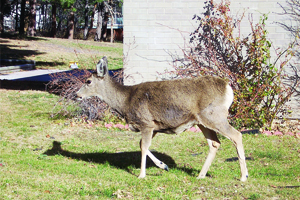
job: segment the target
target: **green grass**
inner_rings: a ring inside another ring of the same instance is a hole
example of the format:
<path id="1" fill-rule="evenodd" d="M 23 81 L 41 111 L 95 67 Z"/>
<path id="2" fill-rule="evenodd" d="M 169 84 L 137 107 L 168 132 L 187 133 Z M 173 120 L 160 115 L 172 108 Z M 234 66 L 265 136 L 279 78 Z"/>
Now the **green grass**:
<path id="1" fill-rule="evenodd" d="M 36 69 L 69 69 L 69 61 L 78 61 L 80 68 L 89 69 L 94 69 L 97 62 L 104 56 L 108 56 L 109 68 L 110 70 L 123 68 L 123 44 L 119 43 L 96 42 L 92 41 L 76 40 L 71 40 L 56 38 L 35 37 L 34 40 L 26 39 L 18 39 L 20 40 L 6 38 L 0 40 L 1 48 L 1 58 L 10 58 L 21 59 L 36 60 Z"/>
<path id="2" fill-rule="evenodd" d="M 228 139 L 220 137 L 222 145 L 205 179 L 198 181 L 197 177 L 208 153 L 208 148 L 204 136 L 200 133 L 192 133 L 186 132 L 179 135 L 170 135 L 160 134 L 154 138 L 150 150 L 156 150 L 155 154 L 170 167 L 169 173 L 156 168 L 151 161 L 147 162 L 147 177 L 141 180 L 137 178 L 140 166 L 140 153 L 139 146 L 140 134 L 127 131 L 107 130 L 97 123 L 91 126 L 87 124 L 76 124 L 70 119 L 51 119 L 50 117 L 53 106 L 58 100 L 57 96 L 45 92 L 31 91 L 14 91 L 0 90 L 0 123 L 0 199 L 115 199 L 119 198 L 138 199 L 298 199 L 300 195 L 300 144 L 299 139 L 288 136 L 279 137 L 275 136 L 269 137 L 262 135 L 244 135 L 243 140 L 249 173 L 249 178 L 247 182 L 243 183 L 239 181 L 240 175 L 239 165 L 236 159 L 237 155 L 234 147 Z"/>
<path id="3" fill-rule="evenodd" d="M 95 63 L 99 61 L 100 57 L 105 56 L 107 56 L 109 61 L 109 68 L 113 70 L 114 69 L 119 69 L 123 67 L 123 44 L 119 43 L 112 43 L 114 44 L 109 43 L 89 41 L 79 40 L 72 40 L 50 39 L 46 41 L 46 43 L 50 43 L 52 45 L 57 45 L 62 46 L 69 49 L 73 49 L 74 50 L 74 54 L 76 58 L 72 59 L 78 60 L 80 64 L 82 67 L 90 69 L 90 68 L 94 69 L 95 67 Z"/>

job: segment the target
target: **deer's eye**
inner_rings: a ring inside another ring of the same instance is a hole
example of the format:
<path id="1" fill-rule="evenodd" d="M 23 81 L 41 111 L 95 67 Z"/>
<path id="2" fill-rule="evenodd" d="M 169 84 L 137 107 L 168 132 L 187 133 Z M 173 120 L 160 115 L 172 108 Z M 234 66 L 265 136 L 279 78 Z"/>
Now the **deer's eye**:
<path id="1" fill-rule="evenodd" d="M 90 85 L 88 84 L 91 84 L 92 81 L 91 80 L 87 80 L 86 83 L 86 84 Z"/>

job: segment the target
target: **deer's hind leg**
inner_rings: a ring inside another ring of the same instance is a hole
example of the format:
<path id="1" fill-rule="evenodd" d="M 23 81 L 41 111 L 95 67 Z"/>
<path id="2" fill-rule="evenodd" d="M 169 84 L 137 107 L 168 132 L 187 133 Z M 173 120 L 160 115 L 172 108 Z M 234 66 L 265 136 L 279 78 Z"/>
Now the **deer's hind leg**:
<path id="1" fill-rule="evenodd" d="M 216 155 L 216 153 L 218 149 L 220 146 L 220 142 L 217 136 L 216 132 L 201 125 L 198 125 L 199 129 L 200 128 L 204 135 L 207 140 L 209 147 L 209 153 L 203 166 L 198 177 L 200 179 L 205 178 L 205 177 L 210 166 Z"/>
<path id="2" fill-rule="evenodd" d="M 236 148 L 240 165 L 241 173 L 241 181 L 246 181 L 248 177 L 248 171 L 246 165 L 246 160 L 243 146 L 242 141 L 242 134 L 234 128 L 229 124 L 226 118 L 220 118 L 222 117 L 217 118 L 216 115 L 214 118 L 213 115 L 210 121 L 209 126 L 210 129 L 215 131 L 215 133 L 218 133 L 226 137 L 231 140 Z"/>
<path id="3" fill-rule="evenodd" d="M 216 106 L 217 105 L 213 105 L 208 107 L 204 110 L 201 113 L 202 118 L 198 120 L 205 126 L 205 127 L 230 139 L 233 143 L 236 148 L 240 165 L 241 173 L 241 181 L 246 181 L 248 177 L 248 173 L 246 165 L 245 156 L 244 150 L 242 142 L 242 134 L 231 126 L 228 122 L 227 117 L 228 113 L 228 109 L 226 106 L 222 105 Z M 209 153 L 212 154 L 211 157 L 213 153 Z"/>
<path id="4" fill-rule="evenodd" d="M 236 148 L 240 165 L 241 173 L 241 177 L 240 181 L 246 181 L 248 177 L 248 171 L 246 165 L 246 159 L 244 151 L 244 149 L 242 141 L 242 134 L 230 125 L 228 123 L 222 128 L 224 129 L 220 129 L 220 133 L 231 140 Z"/>

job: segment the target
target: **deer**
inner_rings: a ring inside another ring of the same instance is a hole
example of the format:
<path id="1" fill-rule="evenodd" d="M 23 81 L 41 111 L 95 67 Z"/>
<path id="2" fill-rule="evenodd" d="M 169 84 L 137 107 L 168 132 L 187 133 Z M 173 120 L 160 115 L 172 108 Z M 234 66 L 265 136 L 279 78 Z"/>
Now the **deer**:
<path id="1" fill-rule="evenodd" d="M 96 71 L 89 77 L 76 94 L 79 101 L 80 100 L 94 96 L 98 97 L 105 102 L 125 119 L 132 131 L 141 132 L 140 148 L 141 150 L 141 164 L 139 178 L 144 178 L 146 175 L 146 157 L 148 156 L 158 167 L 167 171 L 169 170 L 168 166 L 153 155 L 149 149 L 152 140 L 157 133 L 178 134 L 194 126 L 198 126 L 204 135 L 208 143 L 209 149 L 209 153 L 199 174 L 198 179 L 202 179 L 206 177 L 207 172 L 221 144 L 218 138 L 217 134 L 222 135 L 231 140 L 236 148 L 241 172 L 241 176 L 240 181 L 246 181 L 248 177 L 248 171 L 246 165 L 246 159 L 242 142 L 242 134 L 228 123 L 228 110 L 232 103 L 234 98 L 233 91 L 229 84 L 228 80 L 213 76 L 200 76 L 196 78 L 186 78 L 147 82 L 134 85 L 123 85 L 113 79 L 108 72 L 108 61 L 105 56 L 96 64 Z"/>

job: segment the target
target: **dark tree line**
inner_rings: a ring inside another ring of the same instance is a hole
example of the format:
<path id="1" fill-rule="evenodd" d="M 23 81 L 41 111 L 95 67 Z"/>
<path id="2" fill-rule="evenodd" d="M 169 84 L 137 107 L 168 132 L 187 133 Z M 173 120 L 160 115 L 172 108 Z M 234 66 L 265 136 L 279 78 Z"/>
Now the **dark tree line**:
<path id="1" fill-rule="evenodd" d="M 14 27 L 9 27 L 18 31 L 20 35 L 35 36 L 37 33 L 53 37 L 63 37 L 73 39 L 74 35 L 75 27 L 83 29 L 83 39 L 87 39 L 92 29 L 94 21 L 94 16 L 96 13 L 98 18 L 96 31 L 94 39 L 95 41 L 106 40 L 107 26 L 109 18 L 114 18 L 114 15 L 119 14 L 122 6 L 122 0 L 47 0 L 29 0 L 27 4 L 25 0 L 1 0 L 0 21 L 0 30 L 2 34 L 6 28 L 4 22 L 4 16 L 14 20 Z M 39 30 L 35 30 L 37 26 Z"/>

